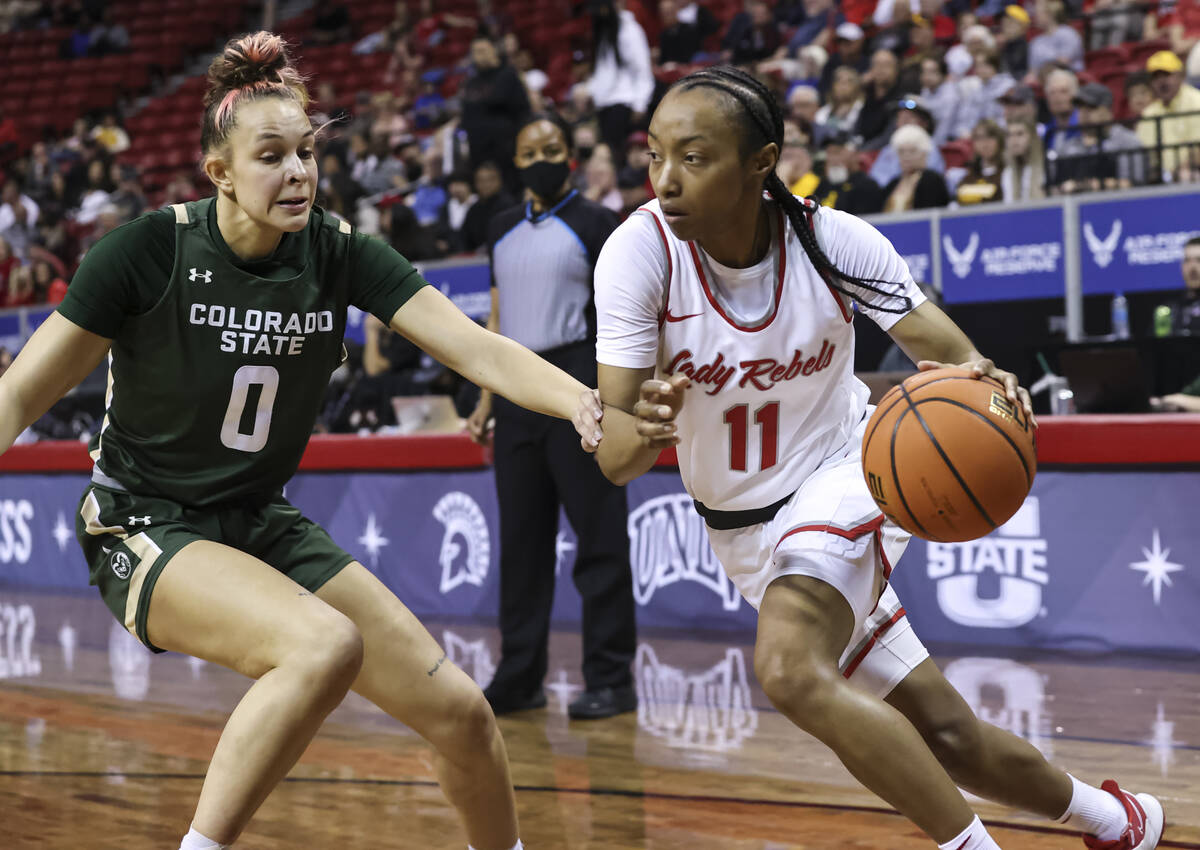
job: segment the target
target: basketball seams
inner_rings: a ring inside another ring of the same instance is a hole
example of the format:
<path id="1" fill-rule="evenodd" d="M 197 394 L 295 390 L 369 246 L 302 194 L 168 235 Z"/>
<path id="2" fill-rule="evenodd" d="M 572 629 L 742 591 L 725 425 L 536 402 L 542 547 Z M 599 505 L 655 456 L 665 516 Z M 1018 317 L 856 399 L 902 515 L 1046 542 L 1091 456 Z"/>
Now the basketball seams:
<path id="1" fill-rule="evenodd" d="M 963 409 L 982 420 L 996 431 L 1011 447 L 1020 461 L 1028 484 L 1032 484 L 1033 476 L 1030 471 L 1029 466 L 1020 448 L 1006 431 L 980 411 L 958 400 L 940 396 L 917 400 L 913 405 L 918 406 L 929 403 L 940 402 L 950 404 Z"/>
<path id="2" fill-rule="evenodd" d="M 990 517 L 950 460 L 929 426 L 925 421 L 912 398 L 907 388 L 900 384 L 902 394 L 908 399 L 911 410 L 945 464 L 965 493 L 987 523 L 994 529 L 997 525 Z M 893 444 L 893 459 L 895 454 Z"/>
<path id="3" fill-rule="evenodd" d="M 896 398 L 883 407 L 883 403 L 887 401 L 887 397 L 901 388 L 898 384 L 889 390 L 880 400 L 880 404 L 872 416 L 872 421 L 877 418 L 881 421 L 895 406 L 904 395 L 897 393 Z M 952 380 L 980 380 L 971 378 L 966 375 L 947 375 L 921 383 L 912 389 L 920 389 L 940 382 Z M 879 421 L 874 421 L 864 438 L 864 445 L 868 444 L 875 431 L 879 426 Z M 983 376 L 982 380 L 987 380 L 1003 388 L 999 382 L 988 376 Z M 918 372 L 906 380 L 920 377 L 922 373 Z"/>
<path id="4" fill-rule="evenodd" d="M 908 407 L 897 416 L 896 422 L 893 427 L 888 453 L 891 464 L 892 482 L 903 506 L 914 526 L 921 532 L 922 536 L 929 537 L 929 533 L 920 522 L 910 507 L 904 494 L 903 489 L 896 465 L 895 441 L 902 421 L 905 415 L 914 411 L 910 401 Z M 900 398 L 905 398 L 905 394 L 901 394 Z"/>

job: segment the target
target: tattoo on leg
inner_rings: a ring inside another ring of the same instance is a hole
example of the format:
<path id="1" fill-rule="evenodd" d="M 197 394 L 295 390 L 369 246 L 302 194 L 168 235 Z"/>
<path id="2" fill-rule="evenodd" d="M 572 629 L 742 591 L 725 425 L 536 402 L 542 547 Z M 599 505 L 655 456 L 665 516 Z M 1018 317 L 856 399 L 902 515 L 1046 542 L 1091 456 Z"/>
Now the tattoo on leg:
<path id="1" fill-rule="evenodd" d="M 306 591 L 302 591 L 298 593 L 298 597 L 304 597 L 311 596 L 312 594 Z"/>
<path id="2" fill-rule="evenodd" d="M 432 668 L 427 671 L 427 675 L 431 677 L 435 675 L 446 660 L 447 656 L 445 652 L 438 660 Z"/>

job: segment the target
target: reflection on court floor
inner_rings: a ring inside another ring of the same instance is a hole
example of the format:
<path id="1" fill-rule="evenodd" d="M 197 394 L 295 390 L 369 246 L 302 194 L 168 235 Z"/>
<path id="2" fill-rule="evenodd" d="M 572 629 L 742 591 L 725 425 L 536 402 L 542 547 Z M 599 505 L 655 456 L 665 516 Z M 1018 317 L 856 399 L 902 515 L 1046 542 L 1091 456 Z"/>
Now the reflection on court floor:
<path id="1" fill-rule="evenodd" d="M 637 713 L 594 723 L 569 722 L 564 708 L 582 688 L 579 637 L 571 632 L 553 633 L 547 708 L 502 719 L 530 848 L 714 848 L 924 848 L 928 841 L 858 786 L 827 750 L 794 728 L 769 706 L 753 677 L 752 635 L 643 634 L 634 663 L 640 703 Z M 0 588 L 0 813 L 0 848 L 169 847 L 188 822 L 203 770 L 226 714 L 249 686 L 246 679 L 213 665 L 172 654 L 153 655 L 117 624 L 93 594 L 65 595 Z M 1063 767 L 1095 781 L 1117 774 L 1125 785 L 1162 795 L 1170 819 L 1165 847 L 1200 847 L 1200 673 L 1194 664 L 1170 661 L 959 656 L 938 658 L 948 678 L 983 719 L 1022 736 Z M 287 782 L 275 793 L 238 847 L 291 848 L 305 835 L 329 835 L 314 846 L 464 848 L 457 825 L 436 788 L 430 754 L 420 739 L 353 694 L 335 713 Z M 498 660 L 498 634 L 486 623 L 433 623 L 429 626 L 452 660 L 483 686 L 491 679 Z M 1079 840 L 1036 818 L 978 802 L 1005 848 L 1074 847 Z"/>

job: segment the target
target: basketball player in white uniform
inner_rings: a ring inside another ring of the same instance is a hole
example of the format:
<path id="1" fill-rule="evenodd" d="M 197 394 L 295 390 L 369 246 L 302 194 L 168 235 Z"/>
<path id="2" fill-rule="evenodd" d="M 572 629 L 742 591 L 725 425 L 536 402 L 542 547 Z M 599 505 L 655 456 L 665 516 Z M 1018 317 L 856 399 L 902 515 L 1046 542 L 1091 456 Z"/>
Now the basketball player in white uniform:
<path id="1" fill-rule="evenodd" d="M 924 299 L 899 255 L 877 230 L 852 216 L 793 198 L 774 173 L 783 133 L 780 109 L 764 86 L 740 71 L 714 67 L 685 77 L 663 98 L 650 126 L 651 176 L 658 198 L 635 213 L 609 238 L 596 269 L 599 381 L 605 412 L 598 461 L 607 476 L 622 484 L 651 468 L 661 448 L 677 444 L 681 477 L 709 528 L 710 543 L 731 579 L 760 615 L 754 665 L 764 692 L 784 715 L 828 745 L 856 778 L 923 829 L 944 850 L 988 850 L 998 847 L 956 787 L 1078 827 L 1091 849 L 1151 850 L 1162 836 L 1162 809 L 1153 796 L 1128 794 L 1111 781 L 1096 789 L 1053 767 L 1028 742 L 978 720 L 928 657 L 887 580 L 909 537 L 880 513 L 862 480 L 860 447 L 869 412 L 867 388 L 853 376 L 853 309 L 877 321 L 924 369 L 955 363 L 1004 382 L 1012 402 L 1031 406 L 1012 374 L 997 369 L 941 311 Z"/>

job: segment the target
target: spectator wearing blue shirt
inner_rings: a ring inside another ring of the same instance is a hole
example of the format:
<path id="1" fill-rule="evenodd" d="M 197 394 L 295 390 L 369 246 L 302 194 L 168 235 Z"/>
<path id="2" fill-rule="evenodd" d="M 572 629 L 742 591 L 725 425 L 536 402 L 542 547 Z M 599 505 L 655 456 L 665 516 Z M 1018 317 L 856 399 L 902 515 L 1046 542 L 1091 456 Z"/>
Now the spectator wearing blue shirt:
<path id="1" fill-rule="evenodd" d="M 980 121 L 987 119 L 998 121 L 1003 120 L 1003 107 L 998 99 L 1016 84 L 1011 75 L 1001 71 L 999 53 L 994 49 L 990 49 L 977 56 L 974 65 L 975 75 L 970 89 L 960 104 L 952 136 L 958 138 L 969 138 Z M 972 83 L 971 79 L 960 82 L 960 89 Z"/>
<path id="2" fill-rule="evenodd" d="M 1060 68 L 1052 71 L 1046 78 L 1044 89 L 1047 108 L 1052 119 L 1047 123 L 1043 138 L 1047 151 L 1060 152 L 1066 142 L 1079 136 L 1079 116 L 1073 100 L 1078 91 L 1078 81 L 1075 74 L 1069 70 Z"/>
<path id="3" fill-rule="evenodd" d="M 1082 40 L 1078 32 L 1067 23 L 1067 9 L 1060 0 L 1039 0 L 1035 9 L 1035 22 L 1042 33 L 1031 40 L 1029 50 L 1029 69 L 1035 73 L 1039 72 L 1044 65 L 1055 63 L 1066 65 L 1077 71 L 1084 70 L 1084 50 Z"/>
<path id="4" fill-rule="evenodd" d="M 845 16 L 839 9 L 835 9 L 832 0 L 803 0 L 804 19 L 793 33 L 788 43 L 788 53 L 794 57 L 801 48 L 816 41 L 826 29 L 837 28 L 846 22 Z"/>

